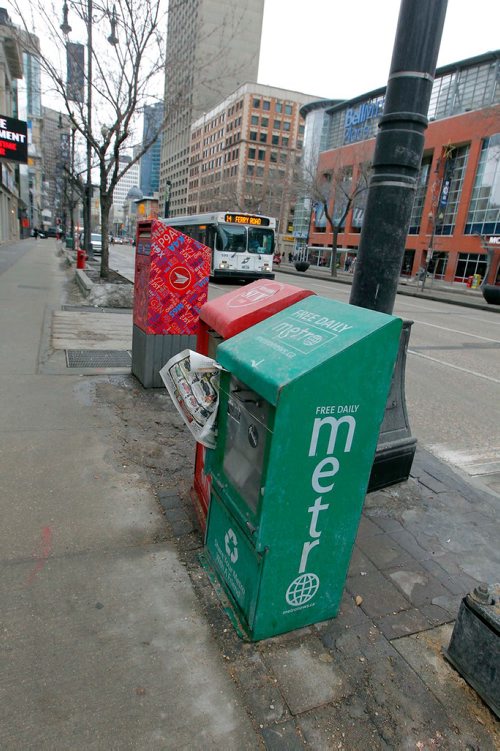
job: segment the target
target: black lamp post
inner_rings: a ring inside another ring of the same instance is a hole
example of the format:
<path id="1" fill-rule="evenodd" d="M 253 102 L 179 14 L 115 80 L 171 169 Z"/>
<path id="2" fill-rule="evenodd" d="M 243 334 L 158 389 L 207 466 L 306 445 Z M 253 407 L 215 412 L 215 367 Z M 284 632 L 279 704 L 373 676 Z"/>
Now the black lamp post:
<path id="1" fill-rule="evenodd" d="M 351 304 L 391 314 L 393 310 L 409 226 L 411 213 L 424 144 L 424 132 L 428 123 L 427 116 L 448 0 L 402 0 L 383 112 L 375 145 L 374 159 L 350 300 Z M 406 354 L 412 321 L 405 321 L 397 361 L 368 490 L 375 490 L 408 478 L 416 447 L 416 439 L 412 438 L 407 417 L 404 387 L 404 377 Z"/>
<path id="2" fill-rule="evenodd" d="M 85 249 L 87 256 L 93 257 L 91 241 L 92 175 L 92 60 L 93 49 L 92 42 L 93 20 L 93 0 L 87 0 L 87 16 L 86 20 L 87 32 L 87 117 L 86 158 L 86 178 L 84 228 L 85 240 Z M 107 40 L 112 46 L 116 46 L 119 40 L 116 35 L 117 16 L 114 4 L 110 20 L 111 32 Z M 68 22 L 68 6 L 65 0 L 63 6 L 63 21 L 59 28 L 66 37 L 72 29 Z"/>

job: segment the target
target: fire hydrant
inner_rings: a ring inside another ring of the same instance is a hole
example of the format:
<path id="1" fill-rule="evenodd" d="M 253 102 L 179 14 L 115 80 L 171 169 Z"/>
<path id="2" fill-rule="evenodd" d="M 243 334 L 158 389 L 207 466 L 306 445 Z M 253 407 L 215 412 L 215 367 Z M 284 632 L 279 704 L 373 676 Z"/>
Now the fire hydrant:
<path id="1" fill-rule="evenodd" d="M 85 264 L 87 257 L 86 252 L 84 248 L 78 248 L 77 250 L 76 267 L 78 269 L 85 269 Z"/>

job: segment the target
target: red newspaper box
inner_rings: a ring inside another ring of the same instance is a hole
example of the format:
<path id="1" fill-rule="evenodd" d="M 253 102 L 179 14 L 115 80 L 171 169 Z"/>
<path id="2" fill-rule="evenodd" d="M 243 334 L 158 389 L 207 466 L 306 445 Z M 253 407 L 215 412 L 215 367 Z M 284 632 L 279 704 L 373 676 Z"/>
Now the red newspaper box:
<path id="1" fill-rule="evenodd" d="M 203 305 L 200 312 L 200 324 L 196 351 L 215 359 L 216 348 L 220 342 L 230 338 L 314 293 L 312 291 L 291 285 L 269 280 L 260 280 L 221 296 Z M 199 521 L 203 531 L 205 530 L 207 513 L 211 489 L 210 477 L 204 472 L 206 447 L 197 443 L 196 449 L 194 483 L 192 490 L 192 498 Z"/>
<path id="2" fill-rule="evenodd" d="M 164 387 L 158 371 L 172 356 L 185 349 L 195 349 L 199 324 L 200 309 L 207 299 L 210 265 L 210 249 L 168 225 L 166 220 L 149 220 L 138 223 L 136 237 L 132 355 L 132 372 L 145 387 Z"/>

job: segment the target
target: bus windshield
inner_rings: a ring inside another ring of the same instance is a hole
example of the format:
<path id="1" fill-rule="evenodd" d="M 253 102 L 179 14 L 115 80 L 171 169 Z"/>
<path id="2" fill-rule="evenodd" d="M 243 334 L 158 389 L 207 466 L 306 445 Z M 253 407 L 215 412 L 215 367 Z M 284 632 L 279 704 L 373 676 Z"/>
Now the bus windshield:
<path id="1" fill-rule="evenodd" d="M 260 228 L 252 228 L 254 227 L 248 229 L 249 238 L 248 249 L 250 253 L 265 254 L 273 254 L 274 250 L 274 231 L 270 229 Z"/>
<path id="2" fill-rule="evenodd" d="M 270 255 L 274 253 L 274 233 L 272 229 L 262 228 L 248 228 L 244 226 L 224 225 L 219 225 L 217 229 L 218 237 L 218 249 L 233 252 L 245 252 Z"/>

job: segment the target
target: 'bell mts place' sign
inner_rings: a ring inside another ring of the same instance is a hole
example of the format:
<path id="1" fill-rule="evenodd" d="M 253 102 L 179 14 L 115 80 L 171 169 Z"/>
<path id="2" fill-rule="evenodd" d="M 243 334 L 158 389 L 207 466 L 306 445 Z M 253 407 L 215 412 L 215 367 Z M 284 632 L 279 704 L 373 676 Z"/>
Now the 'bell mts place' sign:
<path id="1" fill-rule="evenodd" d="M 0 158 L 23 163 L 27 163 L 28 150 L 27 149 L 28 144 L 27 133 L 27 123 L 14 118 L 8 117 L 0 114 Z"/>

